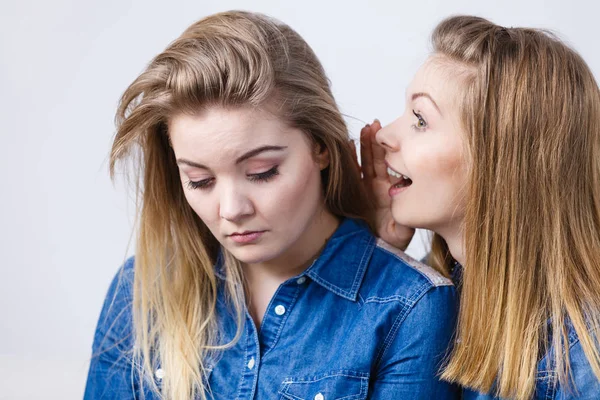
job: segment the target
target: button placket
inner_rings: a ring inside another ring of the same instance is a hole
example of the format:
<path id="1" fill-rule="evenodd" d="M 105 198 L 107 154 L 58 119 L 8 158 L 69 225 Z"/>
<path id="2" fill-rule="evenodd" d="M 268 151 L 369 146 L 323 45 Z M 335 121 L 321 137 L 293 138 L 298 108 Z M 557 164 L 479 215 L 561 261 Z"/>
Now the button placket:
<path id="1" fill-rule="evenodd" d="M 241 377 L 242 380 L 238 389 L 236 398 L 243 399 L 253 399 L 257 389 L 258 376 L 260 361 L 260 347 L 256 328 L 248 312 L 246 312 L 247 327 L 246 346 L 244 370 Z"/>
<path id="2" fill-rule="evenodd" d="M 270 351 L 276 344 L 285 327 L 286 322 L 290 316 L 294 305 L 303 287 L 297 284 L 297 279 L 288 281 L 280 286 L 274 295 L 265 313 L 259 334 L 261 357 Z"/>

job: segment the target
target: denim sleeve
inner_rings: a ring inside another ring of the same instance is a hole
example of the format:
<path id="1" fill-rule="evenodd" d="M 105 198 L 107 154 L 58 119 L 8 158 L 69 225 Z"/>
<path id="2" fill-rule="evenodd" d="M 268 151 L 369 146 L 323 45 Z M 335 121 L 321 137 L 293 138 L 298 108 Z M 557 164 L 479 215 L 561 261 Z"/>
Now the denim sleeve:
<path id="1" fill-rule="evenodd" d="M 449 346 L 453 338 L 457 314 L 457 295 L 453 286 L 441 286 L 432 288 L 421 297 L 405 315 L 401 314 L 396 321 L 397 331 L 385 349 L 370 391 L 369 399 L 386 399 L 435 399 L 439 400 L 460 398 L 460 388 L 440 380 L 439 377 L 442 364 L 448 354 Z"/>
<path id="2" fill-rule="evenodd" d="M 572 377 L 573 379 L 572 384 L 567 387 L 560 387 L 556 396 L 557 400 L 577 399 L 586 400 L 596 400 L 600 398 L 600 382 L 594 373 L 586 357 L 580 342 L 578 341 L 570 347 L 569 355 Z"/>
<path id="3" fill-rule="evenodd" d="M 108 291 L 99 319 L 95 333 L 92 350 L 92 356 L 83 400 L 110 399 L 134 399 L 136 390 L 132 370 L 131 356 L 132 342 L 131 307 L 133 271 L 131 258 L 114 278 Z"/>

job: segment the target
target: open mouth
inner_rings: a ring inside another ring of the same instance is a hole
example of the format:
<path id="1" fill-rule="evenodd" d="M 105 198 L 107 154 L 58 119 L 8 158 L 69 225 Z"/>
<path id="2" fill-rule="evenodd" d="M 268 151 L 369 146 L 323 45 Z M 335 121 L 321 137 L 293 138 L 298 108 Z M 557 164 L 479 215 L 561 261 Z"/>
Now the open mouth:
<path id="1" fill-rule="evenodd" d="M 394 170 L 388 166 L 387 171 L 388 174 L 390 178 L 390 182 L 392 183 L 392 188 L 401 189 L 401 188 L 405 188 L 411 185 L 412 184 L 412 180 L 407 176 L 400 173 Z"/>

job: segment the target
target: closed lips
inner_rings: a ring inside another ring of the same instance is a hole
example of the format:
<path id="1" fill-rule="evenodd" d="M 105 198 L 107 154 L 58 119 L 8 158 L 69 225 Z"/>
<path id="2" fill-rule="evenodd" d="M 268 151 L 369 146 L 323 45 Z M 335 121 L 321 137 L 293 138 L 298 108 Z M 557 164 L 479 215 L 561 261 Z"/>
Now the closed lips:
<path id="1" fill-rule="evenodd" d="M 249 235 L 257 233 L 261 233 L 265 231 L 246 231 L 242 232 L 235 232 L 228 236 L 240 236 Z"/>

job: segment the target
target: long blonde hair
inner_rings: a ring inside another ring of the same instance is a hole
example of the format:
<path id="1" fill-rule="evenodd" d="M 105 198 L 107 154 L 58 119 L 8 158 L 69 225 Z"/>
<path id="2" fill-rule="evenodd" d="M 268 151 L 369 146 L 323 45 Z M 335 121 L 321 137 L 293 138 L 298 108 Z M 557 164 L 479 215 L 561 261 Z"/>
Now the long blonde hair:
<path id="1" fill-rule="evenodd" d="M 122 96 L 117 115 L 118 130 L 111 151 L 110 170 L 113 178 L 117 162 L 131 159 L 138 172 L 139 212 L 133 299 L 134 336 L 135 342 L 133 357 L 143 381 L 156 393 L 167 399 L 188 399 L 198 396 L 204 399 L 209 391 L 206 381 L 205 361 L 212 351 L 225 349 L 233 343 L 219 343 L 215 306 L 218 282 L 214 269 L 219 251 L 223 251 L 226 280 L 225 291 L 237 318 L 237 339 L 242 331 L 244 303 L 240 263 L 222 248 L 185 200 L 173 152 L 169 143 L 167 124 L 170 117 L 179 112 L 193 113 L 210 106 L 232 107 L 245 106 L 260 107 L 270 103 L 278 104 L 278 116 L 295 128 L 301 129 L 311 140 L 326 147 L 330 155 L 330 165 L 322 174 L 326 207 L 335 215 L 365 219 L 369 207 L 348 142 L 348 130 L 332 95 L 324 70 L 308 44 L 288 26 L 260 14 L 233 11 L 212 15 L 193 24 L 150 63 L 143 73 L 131 84 Z M 166 372 L 159 388 L 152 378 L 158 365 Z"/>
<path id="2" fill-rule="evenodd" d="M 574 327 L 593 372 L 600 379 L 600 359 L 598 337 L 600 306 L 600 92 L 592 73 L 581 57 L 550 33 L 534 29 L 501 27 L 481 18 L 460 16 L 441 21 L 433 33 L 434 52 L 458 71 L 463 91 L 459 104 L 466 142 L 470 171 L 466 217 L 464 225 L 465 259 L 457 342 L 443 377 L 480 391 L 489 392 L 494 382 L 499 396 L 520 399 L 530 398 L 534 390 L 537 364 L 550 345 L 556 350 L 550 362 L 562 384 L 568 387 L 570 374 L 568 324 Z M 433 259 L 448 267 L 448 248 L 440 237 L 435 237 Z"/>

